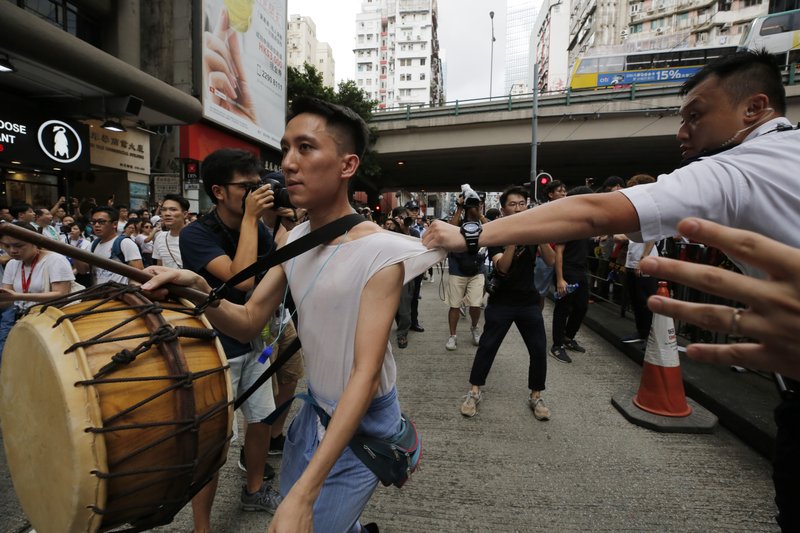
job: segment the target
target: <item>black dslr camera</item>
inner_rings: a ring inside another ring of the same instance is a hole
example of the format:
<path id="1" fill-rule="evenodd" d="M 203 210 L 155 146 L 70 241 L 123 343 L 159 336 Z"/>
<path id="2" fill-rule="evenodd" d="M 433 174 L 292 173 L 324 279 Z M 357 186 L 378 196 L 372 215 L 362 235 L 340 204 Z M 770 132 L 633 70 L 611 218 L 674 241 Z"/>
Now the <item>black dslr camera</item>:
<path id="1" fill-rule="evenodd" d="M 461 195 L 464 199 L 464 206 L 467 208 L 476 207 L 480 207 L 481 201 L 479 194 L 470 187 L 468 183 L 461 185 L 462 193 Z"/>
<path id="2" fill-rule="evenodd" d="M 280 171 L 261 174 L 259 183 L 249 186 L 246 191 L 242 201 L 242 208 L 245 209 L 245 202 L 248 194 L 253 191 L 258 189 L 267 184 L 271 185 L 271 188 L 274 194 L 274 202 L 273 209 L 288 208 L 294 208 L 289 198 L 289 194 L 286 188 L 283 175 Z"/>

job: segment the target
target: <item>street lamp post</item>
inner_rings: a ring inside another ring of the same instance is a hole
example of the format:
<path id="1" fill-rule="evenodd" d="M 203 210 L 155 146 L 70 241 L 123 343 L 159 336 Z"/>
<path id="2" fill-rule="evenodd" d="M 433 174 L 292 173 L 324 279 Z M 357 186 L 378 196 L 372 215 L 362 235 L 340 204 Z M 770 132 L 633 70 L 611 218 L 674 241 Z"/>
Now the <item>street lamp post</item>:
<path id="1" fill-rule="evenodd" d="M 531 36 L 533 43 L 531 48 L 533 55 L 533 78 L 532 111 L 532 131 L 531 154 L 531 165 L 530 170 L 532 203 L 538 203 L 538 197 L 535 195 L 538 193 L 537 158 L 537 150 L 538 106 L 539 77 L 538 66 L 538 41 L 537 28 L 534 26 Z"/>
<path id="2" fill-rule="evenodd" d="M 494 43 L 496 40 L 494 33 L 494 24 L 493 26 L 494 11 L 490 11 L 489 14 L 491 22 L 491 41 L 490 64 L 490 101 L 492 97 L 493 68 L 493 55 Z"/>

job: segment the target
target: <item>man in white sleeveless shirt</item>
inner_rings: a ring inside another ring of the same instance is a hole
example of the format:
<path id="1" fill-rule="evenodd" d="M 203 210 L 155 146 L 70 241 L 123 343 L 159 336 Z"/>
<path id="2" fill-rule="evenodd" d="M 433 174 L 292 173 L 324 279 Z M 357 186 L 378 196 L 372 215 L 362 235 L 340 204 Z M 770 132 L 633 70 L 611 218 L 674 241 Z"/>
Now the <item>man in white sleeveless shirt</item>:
<path id="1" fill-rule="evenodd" d="M 379 479 L 353 453 L 347 445 L 356 432 L 384 439 L 396 434 L 401 426 L 400 411 L 395 384 L 396 372 L 389 336 L 403 285 L 443 258 L 443 252 L 427 251 L 417 239 L 383 231 L 373 223 L 365 220 L 337 239 L 301 255 L 269 271 L 244 306 L 224 301 L 207 311 L 207 317 L 219 329 L 236 338 L 249 339 L 259 333 L 283 299 L 288 282 L 300 316 L 299 337 L 303 346 L 309 390 L 315 401 L 333 417 L 325 429 L 310 404 L 304 404 L 288 430 L 281 469 L 281 494 L 283 499 L 269 527 L 272 532 L 340 531 L 347 532 L 378 531 L 373 523 L 362 527 L 358 519 L 377 485 Z M 348 184 L 358 168 L 370 137 L 366 124 L 353 110 L 314 99 L 295 99 L 281 144 L 283 153 L 282 168 L 292 204 L 308 210 L 309 221 L 294 228 L 286 240 L 291 241 L 315 229 L 354 212 L 349 202 Z M 188 271 L 150 267 L 157 276 L 142 287 L 148 291 L 169 282 L 209 291 L 210 287 L 202 277 Z"/>

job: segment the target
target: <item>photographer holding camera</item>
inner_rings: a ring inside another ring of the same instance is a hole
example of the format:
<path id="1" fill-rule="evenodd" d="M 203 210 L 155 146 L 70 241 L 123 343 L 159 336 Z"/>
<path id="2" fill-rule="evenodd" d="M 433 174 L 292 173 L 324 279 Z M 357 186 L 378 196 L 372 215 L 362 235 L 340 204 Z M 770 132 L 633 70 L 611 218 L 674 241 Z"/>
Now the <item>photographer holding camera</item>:
<path id="1" fill-rule="evenodd" d="M 542 314 L 539 304 L 540 297 L 534 283 L 535 247 L 509 245 L 504 247 L 490 247 L 488 252 L 494 267 L 491 277 L 488 303 L 485 309 L 485 324 L 475 356 L 469 380 L 471 386 L 460 409 L 462 416 L 471 417 L 477 413 L 477 404 L 483 399 L 480 387 L 485 384 L 498 350 L 512 324 L 516 324 L 529 352 L 528 387 L 530 391 L 528 404 L 537 420 L 548 420 L 551 415 L 541 396 L 545 386 L 547 368 L 546 335 Z M 500 198 L 503 216 L 508 216 L 527 210 L 527 193 L 522 187 L 514 186 L 503 192 Z M 541 255 L 552 263 L 552 255 L 545 253 Z"/>
<path id="2" fill-rule="evenodd" d="M 447 301 L 449 308 L 448 316 L 449 328 L 449 337 L 445 346 L 447 350 L 452 351 L 457 348 L 457 329 L 461 304 L 466 298 L 466 304 L 469 308 L 471 323 L 470 331 L 473 345 L 478 346 L 480 338 L 478 323 L 480 318 L 484 284 L 483 265 L 485 261 L 485 253 L 451 252 L 448 256 L 448 282 Z M 481 201 L 479 195 L 467 184 L 463 184 L 462 192 L 457 201 L 457 207 L 450 221 L 452 225 L 461 226 L 463 216 L 463 223 L 481 223 L 486 221 L 481 212 Z"/>
<path id="3" fill-rule="evenodd" d="M 274 248 L 273 238 L 261 218 L 275 205 L 275 196 L 271 184 L 262 184 L 260 177 L 261 165 L 255 156 L 243 150 L 235 149 L 220 149 L 208 155 L 202 163 L 201 170 L 205 192 L 216 206 L 211 212 L 185 227 L 181 232 L 179 246 L 184 268 L 198 273 L 214 288 L 225 282 Z M 241 496 L 242 509 L 274 512 L 279 502 L 279 495 L 265 480 L 266 452 L 270 443 L 271 427 L 259 422 L 268 416 L 275 408 L 271 384 L 265 384 L 243 403 L 242 412 L 248 425 L 244 441 L 244 455 L 247 477 Z M 257 362 L 261 352 L 259 343 L 243 343 L 218 331 L 219 337 L 229 361 L 234 395 L 238 396 L 252 385 L 266 367 Z M 210 531 L 210 514 L 217 484 L 216 476 L 192 500 L 195 531 Z M 232 288 L 225 299 L 238 304 L 244 304 L 248 293 L 257 284 L 254 277 Z"/>

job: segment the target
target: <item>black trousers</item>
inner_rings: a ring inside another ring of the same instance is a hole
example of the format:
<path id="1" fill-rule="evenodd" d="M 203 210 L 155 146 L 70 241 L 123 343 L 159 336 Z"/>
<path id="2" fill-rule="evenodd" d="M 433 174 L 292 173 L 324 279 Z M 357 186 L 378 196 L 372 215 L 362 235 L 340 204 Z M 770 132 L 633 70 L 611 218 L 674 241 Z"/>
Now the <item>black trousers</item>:
<path id="1" fill-rule="evenodd" d="M 420 296 L 421 286 L 423 278 L 423 274 L 413 279 L 413 297 L 411 301 L 411 321 L 412 325 L 419 325 L 418 314 L 418 309 Z"/>
<path id="2" fill-rule="evenodd" d="M 582 279 L 568 279 L 567 283 L 578 283 L 579 287 L 573 292 L 560 299 L 556 300 L 553 314 L 552 331 L 553 345 L 560 346 L 564 344 L 565 338 L 574 339 L 580 327 L 588 309 L 589 292 L 588 285 L 588 281 L 585 277 Z"/>
<path id="3" fill-rule="evenodd" d="M 777 521 L 783 532 L 795 532 L 800 531 L 800 383 L 786 379 L 787 386 L 793 390 L 775 410 L 775 418 L 777 426 L 776 447 L 773 463 L 773 480 L 776 494 L 775 501 L 778 508 Z"/>
<path id="4" fill-rule="evenodd" d="M 516 325 L 525 343 L 529 353 L 528 386 L 530 390 L 541 391 L 545 389 L 547 366 L 546 343 L 546 336 L 543 319 L 538 303 L 526 306 L 518 306 L 497 305 L 490 302 L 486 307 L 484 314 L 485 321 L 484 328 L 474 359 L 470 375 L 470 384 L 480 386 L 484 385 L 498 351 L 512 324 Z"/>
<path id="5" fill-rule="evenodd" d="M 647 306 L 647 299 L 657 293 L 658 281 L 656 278 L 645 276 L 636 276 L 634 269 L 626 268 L 626 282 L 637 331 L 638 335 L 643 339 L 647 339 L 649 334 L 652 322 L 652 313 Z"/>

